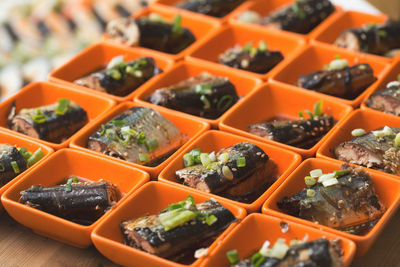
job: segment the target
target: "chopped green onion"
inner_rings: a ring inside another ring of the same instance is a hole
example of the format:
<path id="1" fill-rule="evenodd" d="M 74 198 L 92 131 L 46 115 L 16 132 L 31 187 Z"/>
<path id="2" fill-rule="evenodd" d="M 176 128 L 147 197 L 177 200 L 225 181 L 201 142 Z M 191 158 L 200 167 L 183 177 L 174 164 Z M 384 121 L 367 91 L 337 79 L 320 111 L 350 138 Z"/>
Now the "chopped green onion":
<path id="1" fill-rule="evenodd" d="M 397 80 L 400 81 L 400 74 L 397 75 Z"/>
<path id="2" fill-rule="evenodd" d="M 310 172 L 310 176 L 314 178 L 315 178 L 319 177 L 323 175 L 323 173 L 321 169 L 316 169 L 311 171 Z"/>
<path id="3" fill-rule="evenodd" d="M 18 149 L 20 153 L 24 158 L 26 160 L 33 154 L 24 147 L 21 147 L 19 148 Z"/>
<path id="4" fill-rule="evenodd" d="M 71 180 L 72 178 L 72 182 L 77 183 L 79 182 L 79 179 L 76 177 L 72 177 Z"/>
<path id="5" fill-rule="evenodd" d="M 137 143 L 140 144 L 145 144 L 146 140 L 146 134 L 143 132 L 139 132 L 137 139 Z"/>
<path id="6" fill-rule="evenodd" d="M 325 174 L 319 177 L 318 181 L 319 183 L 323 183 L 325 181 L 330 179 L 335 178 L 334 173 L 327 173 L 329 174 Z"/>
<path id="7" fill-rule="evenodd" d="M 183 163 L 184 167 L 189 167 L 195 165 L 194 158 L 194 156 L 189 153 L 186 153 L 183 157 Z"/>
<path id="8" fill-rule="evenodd" d="M 46 122 L 46 116 L 42 114 L 38 115 L 32 116 L 32 121 L 33 119 L 34 123 L 36 123 L 40 124 Z"/>
<path id="9" fill-rule="evenodd" d="M 334 59 L 337 60 L 341 59 L 341 56 L 337 54 L 337 55 L 334 56 Z"/>
<path id="10" fill-rule="evenodd" d="M 299 111 L 298 114 L 301 119 L 303 119 L 304 118 L 303 113 L 303 111 Z"/>
<path id="11" fill-rule="evenodd" d="M 41 159 L 44 157 L 44 153 L 42 152 L 41 148 L 38 148 L 27 160 L 27 162 L 28 166 L 32 166 L 36 163 Z"/>
<path id="12" fill-rule="evenodd" d="M 143 76 L 143 72 L 140 70 L 135 70 L 133 74 L 133 76 L 137 77 L 138 78 L 144 77 Z"/>
<path id="13" fill-rule="evenodd" d="M 387 32 L 383 30 L 379 30 L 378 33 L 379 36 L 383 38 L 387 37 Z"/>
<path id="14" fill-rule="evenodd" d="M 223 111 L 227 110 L 232 104 L 233 102 L 233 97 L 230 95 L 224 95 L 219 101 L 217 105 L 217 110 L 222 112 Z"/>
<path id="15" fill-rule="evenodd" d="M 218 170 L 219 165 L 218 162 L 212 162 L 206 166 L 206 169 L 209 170 Z"/>
<path id="16" fill-rule="evenodd" d="M 194 162 L 194 164 L 201 164 L 200 156 L 202 152 L 201 153 L 201 149 L 194 149 L 190 152 L 189 153 L 193 156 Z"/>
<path id="17" fill-rule="evenodd" d="M 323 114 L 322 109 L 323 101 L 321 100 L 317 102 L 314 106 L 314 116 L 319 117 L 321 117 Z"/>
<path id="18" fill-rule="evenodd" d="M 362 136 L 366 134 L 366 131 L 364 129 L 358 128 L 360 129 L 356 129 L 352 130 L 351 135 L 352 133 L 352 136 L 358 137 Z"/>
<path id="19" fill-rule="evenodd" d="M 250 52 L 253 44 L 252 40 L 251 42 L 246 43 L 243 47 L 242 50 L 244 52 Z"/>
<path id="20" fill-rule="evenodd" d="M 226 253 L 226 255 L 231 265 L 237 264 L 240 260 L 239 255 L 238 257 L 238 253 L 236 249 L 229 251 Z"/>
<path id="21" fill-rule="evenodd" d="M 124 56 L 120 55 L 122 56 L 117 56 L 111 59 L 106 68 L 109 70 L 110 69 L 112 69 L 120 65 L 124 60 Z"/>
<path id="22" fill-rule="evenodd" d="M 134 76 L 135 70 L 132 66 L 129 65 L 125 68 L 125 72 L 133 76 Z"/>
<path id="23" fill-rule="evenodd" d="M 316 179 L 310 176 L 307 176 L 303 179 L 305 179 L 305 182 L 307 186 L 311 186 L 315 185 L 317 181 L 316 180 Z"/>
<path id="24" fill-rule="evenodd" d="M 101 126 L 101 130 L 99 134 L 102 136 L 103 135 L 104 135 L 106 128 L 105 130 L 105 126 L 103 123 Z"/>
<path id="25" fill-rule="evenodd" d="M 265 262 L 266 258 L 267 257 L 263 256 L 260 252 L 255 253 L 252 257 L 251 260 L 251 261 L 254 267 L 258 267 Z"/>
<path id="26" fill-rule="evenodd" d="M 105 132 L 105 136 L 110 139 L 113 140 L 118 140 L 117 137 L 116 133 L 114 129 L 106 129 Z"/>
<path id="27" fill-rule="evenodd" d="M 217 218 L 215 215 L 211 215 L 207 217 L 205 221 L 207 225 L 211 226 L 213 224 L 216 222 L 217 222 L 218 219 Z"/>
<path id="28" fill-rule="evenodd" d="M 244 157 L 238 157 L 236 161 L 237 167 L 245 167 L 246 165 L 246 158 Z"/>
<path id="29" fill-rule="evenodd" d="M 312 189 L 307 189 L 306 193 L 308 197 L 312 198 L 315 197 L 316 193 L 316 191 Z"/>
<path id="30" fill-rule="evenodd" d="M 391 128 L 387 126 L 384 126 L 383 130 L 382 130 L 385 135 L 388 136 L 393 135 L 393 132 Z"/>
<path id="31" fill-rule="evenodd" d="M 400 133 L 398 133 L 395 138 L 394 141 L 396 146 L 399 147 L 400 145 Z"/>
<path id="32" fill-rule="evenodd" d="M 257 48 L 253 47 L 249 50 L 251 51 L 249 52 L 251 56 L 255 56 L 256 55 L 258 51 Z"/>
<path id="33" fill-rule="evenodd" d="M 151 152 L 155 150 L 157 147 L 158 149 L 159 144 L 158 143 L 158 139 L 156 138 L 152 138 L 148 140 L 147 139 L 145 144 L 146 146 L 148 151 Z"/>
<path id="34" fill-rule="evenodd" d="M 366 65 L 360 65 L 357 67 L 361 70 L 366 70 L 367 69 Z"/>
<path id="35" fill-rule="evenodd" d="M 197 85 L 196 85 L 195 89 L 196 93 L 204 95 L 208 95 L 212 94 L 212 85 L 210 84 L 199 84 Z"/>
<path id="36" fill-rule="evenodd" d="M 208 109 L 211 108 L 211 104 L 210 102 L 205 95 L 201 95 L 200 99 L 203 103 L 204 105 L 204 109 Z"/>
<path id="37" fill-rule="evenodd" d="M 56 109 L 56 114 L 62 116 L 66 114 L 69 108 L 70 102 L 70 100 L 68 99 L 59 99 L 58 101 L 58 105 Z"/>
<path id="38" fill-rule="evenodd" d="M 65 186 L 65 191 L 67 192 L 71 192 L 72 191 L 72 187 L 70 183 L 67 183 Z"/>
<path id="39" fill-rule="evenodd" d="M 339 178 L 350 173 L 351 172 L 347 169 L 343 170 L 337 171 L 334 171 L 334 176 L 335 178 Z"/>
<path id="40" fill-rule="evenodd" d="M 315 117 L 313 116 L 315 115 L 308 110 L 304 110 L 304 112 L 308 114 L 310 117 L 311 118 Z"/>
<path id="41" fill-rule="evenodd" d="M 218 156 L 218 161 L 222 164 L 226 164 L 229 160 L 229 154 L 226 152 L 223 153 Z"/>
<path id="42" fill-rule="evenodd" d="M 265 41 L 261 40 L 259 43 L 259 45 L 258 50 L 264 52 L 268 50 L 268 46 Z"/>
<path id="43" fill-rule="evenodd" d="M 110 69 L 112 70 L 107 71 L 107 74 L 110 76 L 115 80 L 120 80 L 122 76 L 120 71 L 115 69 Z"/>
<path id="44" fill-rule="evenodd" d="M 214 151 L 209 154 L 209 159 L 213 162 L 217 161 L 216 160 L 216 156 Z"/>
<path id="45" fill-rule="evenodd" d="M 338 184 L 339 183 L 337 179 L 338 178 L 331 178 L 333 179 L 329 179 L 322 182 L 323 186 L 326 187 L 327 187 Z"/>
<path id="46" fill-rule="evenodd" d="M 223 166 L 222 168 L 222 172 L 225 178 L 229 180 L 231 180 L 235 177 L 234 176 L 232 172 L 229 168 L 228 166 Z"/>
<path id="47" fill-rule="evenodd" d="M 36 115 L 40 115 L 41 113 L 41 112 L 40 108 L 36 108 L 35 111 L 35 112 Z"/>
<path id="48" fill-rule="evenodd" d="M 10 163 L 12 168 L 13 168 L 14 173 L 17 174 L 21 172 L 18 165 L 16 161 L 11 161 Z"/>
<path id="49" fill-rule="evenodd" d="M 181 25 L 182 21 L 182 17 L 179 13 L 178 15 L 174 17 L 173 21 L 173 25 L 172 32 L 176 34 L 181 34 L 183 31 L 183 29 Z"/>
<path id="50" fill-rule="evenodd" d="M 149 161 L 149 155 L 146 153 L 139 153 L 139 159 L 141 162 L 145 162 Z"/>
<path id="51" fill-rule="evenodd" d="M 0 163 L 0 172 L 4 172 L 5 168 L 4 164 Z"/>
<path id="52" fill-rule="evenodd" d="M 298 2 L 300 1 L 295 1 L 297 2 L 293 3 L 292 8 L 293 12 L 301 19 L 304 19 L 306 16 L 305 12 L 299 7 L 299 3 Z"/>
<path id="53" fill-rule="evenodd" d="M 196 216 L 195 212 L 189 210 L 185 210 L 180 212 L 179 213 L 178 211 L 176 215 L 168 220 L 162 221 L 161 222 L 164 227 L 164 231 L 168 231 L 177 227 L 189 221 L 193 220 Z"/>
<path id="54" fill-rule="evenodd" d="M 201 162 L 203 166 L 206 166 L 211 163 L 211 161 L 209 157 L 209 154 L 207 153 L 201 153 L 200 158 Z"/>
<path id="55" fill-rule="evenodd" d="M 126 122 L 123 120 L 112 120 L 112 123 L 116 126 L 122 126 L 126 125 Z"/>

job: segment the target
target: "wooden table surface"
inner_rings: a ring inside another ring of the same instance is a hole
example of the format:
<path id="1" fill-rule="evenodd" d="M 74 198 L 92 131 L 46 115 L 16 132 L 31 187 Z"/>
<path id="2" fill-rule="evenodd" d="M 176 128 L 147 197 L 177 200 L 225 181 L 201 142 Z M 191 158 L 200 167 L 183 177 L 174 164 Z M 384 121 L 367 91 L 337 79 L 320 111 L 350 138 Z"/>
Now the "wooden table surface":
<path id="1" fill-rule="evenodd" d="M 31 267 L 36 266 L 68 266 L 81 267 L 92 266 L 103 267 L 108 266 L 112 267 L 117 266 L 104 257 L 93 247 L 86 249 L 79 249 L 35 234 L 29 229 L 19 224 L 10 217 L 4 212 L 0 217 L 0 266 L 27 266 Z M 400 266 L 400 209 L 392 219 L 371 249 L 364 257 L 354 261 L 352 266 L 357 267 L 376 267 L 374 266 L 385 267 Z"/>

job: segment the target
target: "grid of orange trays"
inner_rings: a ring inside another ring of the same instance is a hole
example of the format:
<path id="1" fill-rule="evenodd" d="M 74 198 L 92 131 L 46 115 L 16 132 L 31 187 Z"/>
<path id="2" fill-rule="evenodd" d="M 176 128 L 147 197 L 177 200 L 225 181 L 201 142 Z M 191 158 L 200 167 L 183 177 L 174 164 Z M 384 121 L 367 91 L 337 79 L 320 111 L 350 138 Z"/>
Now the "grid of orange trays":
<path id="1" fill-rule="evenodd" d="M 109 23 L 103 39 L 83 51 L 50 74 L 49 81 L 31 84 L 0 105 L 0 160 L 1 204 L 11 217 L 39 234 L 82 248 L 93 245 L 106 257 L 118 264 L 126 266 L 256 266 L 280 263 L 290 265 L 302 261 L 321 266 L 350 266 L 352 259 L 366 253 L 398 208 L 400 200 L 400 56 L 395 56 L 393 29 L 400 29 L 384 15 L 379 16 L 345 11 L 326 0 L 254 0 L 198 1 L 158 0 L 130 18 L 122 18 Z"/>

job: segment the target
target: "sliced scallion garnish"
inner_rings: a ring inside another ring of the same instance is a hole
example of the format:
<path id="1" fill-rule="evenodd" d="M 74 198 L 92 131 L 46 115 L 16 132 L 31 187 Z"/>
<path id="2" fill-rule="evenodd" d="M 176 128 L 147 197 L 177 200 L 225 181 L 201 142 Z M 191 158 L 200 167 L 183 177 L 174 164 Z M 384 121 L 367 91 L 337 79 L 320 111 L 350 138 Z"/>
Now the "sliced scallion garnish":
<path id="1" fill-rule="evenodd" d="M 211 216 L 207 216 L 205 222 L 208 223 L 206 224 L 210 226 L 216 222 L 217 222 L 218 219 L 217 218 L 215 215 L 209 215 Z"/>
<path id="2" fill-rule="evenodd" d="M 140 132 L 138 133 L 137 142 L 139 144 L 145 144 L 146 140 L 146 136 L 145 132 Z"/>
<path id="3" fill-rule="evenodd" d="M 212 88 L 211 84 L 199 84 L 197 85 L 196 85 L 195 89 L 196 93 L 204 95 L 208 95 L 212 94 Z"/>
<path id="4" fill-rule="evenodd" d="M 182 17 L 179 13 L 178 15 L 174 17 L 173 22 L 172 32 L 176 34 L 182 34 L 183 30 L 181 23 L 182 25 Z"/>
<path id="5" fill-rule="evenodd" d="M 116 126 L 122 126 L 126 125 L 126 122 L 123 120 L 112 120 L 112 123 Z"/>
<path id="6" fill-rule="evenodd" d="M 236 161 L 237 167 L 245 167 L 246 165 L 246 158 L 244 157 L 238 157 Z"/>
<path id="7" fill-rule="evenodd" d="M 66 114 L 69 108 L 70 102 L 70 100 L 68 99 L 59 99 L 58 101 L 58 105 L 56 109 L 56 114 L 62 116 Z"/>
<path id="8" fill-rule="evenodd" d="M 265 41 L 261 40 L 259 43 L 259 45 L 258 50 L 264 52 L 268 50 L 268 46 Z"/>
<path id="9" fill-rule="evenodd" d="M 226 253 L 226 255 L 231 265 L 237 264 L 240 260 L 239 255 L 238 257 L 238 253 L 236 249 L 229 251 Z"/>
<path id="10" fill-rule="evenodd" d="M 146 153 L 139 153 L 139 159 L 141 162 L 145 162 L 149 161 L 149 155 Z"/>
<path id="11" fill-rule="evenodd" d="M 200 98 L 200 99 L 203 103 L 204 105 L 204 109 L 209 109 L 211 108 L 211 104 L 210 102 L 205 95 L 201 95 Z"/>
<path id="12" fill-rule="evenodd" d="M 334 171 L 334 176 L 335 178 L 339 178 L 350 173 L 350 170 L 346 169 L 344 170 Z"/>
<path id="13" fill-rule="evenodd" d="M 305 182 L 307 186 L 311 186 L 315 185 L 317 181 L 316 180 L 316 179 L 310 176 L 307 176 L 303 179 L 305 179 Z"/>
<path id="14" fill-rule="evenodd" d="M 313 108 L 314 114 L 314 116 L 319 117 L 323 116 L 322 107 L 323 109 L 323 100 L 318 101 L 314 106 L 314 110 Z"/>
<path id="15" fill-rule="evenodd" d="M 115 80 L 119 80 L 123 77 L 122 76 L 120 71 L 115 69 L 110 69 L 112 70 L 107 71 L 107 74 L 113 78 Z"/>
<path id="16" fill-rule="evenodd" d="M 105 126 L 103 123 L 101 126 L 101 130 L 99 134 L 102 135 L 104 135 L 106 128 L 105 130 Z"/>
<path id="17" fill-rule="evenodd" d="M 316 193 L 316 191 L 312 189 L 307 189 L 306 193 L 308 197 L 312 198 L 315 197 Z"/>
<path id="18" fill-rule="evenodd" d="M 233 101 L 233 97 L 230 95 L 224 95 L 218 102 L 217 106 L 217 110 L 221 112 L 226 110 L 232 105 Z"/>
<path id="19" fill-rule="evenodd" d="M 158 143 L 158 139 L 156 138 L 153 138 L 146 140 L 145 146 L 146 145 L 148 151 L 151 152 L 158 148 L 159 144 Z"/>
<path id="20" fill-rule="evenodd" d="M 207 153 L 201 153 L 200 158 L 201 162 L 203 166 L 206 166 L 211 163 L 211 161 L 209 157 L 209 154 Z"/>
<path id="21" fill-rule="evenodd" d="M 0 172 L 4 172 L 5 168 L 4 164 L 0 163 Z"/>
<path id="22" fill-rule="evenodd" d="M 183 163 L 184 167 L 189 167 L 195 165 L 194 162 L 194 156 L 189 153 L 186 153 L 183 157 Z"/>
<path id="23" fill-rule="evenodd" d="M 27 159 L 27 163 L 29 167 L 33 166 L 36 163 L 41 159 L 44 157 L 44 153 L 42 152 L 41 148 L 39 148 Z"/>
<path id="24" fill-rule="evenodd" d="M 12 168 L 13 168 L 14 173 L 17 174 L 21 172 L 19 167 L 16 161 L 11 161 L 10 163 Z"/>
<path id="25" fill-rule="evenodd" d="M 38 115 L 32 116 L 32 119 L 34 123 L 40 124 L 46 122 L 46 116 L 42 114 Z"/>
<path id="26" fill-rule="evenodd" d="M 397 133 L 395 138 L 394 141 L 396 146 L 399 147 L 400 145 L 400 133 Z"/>

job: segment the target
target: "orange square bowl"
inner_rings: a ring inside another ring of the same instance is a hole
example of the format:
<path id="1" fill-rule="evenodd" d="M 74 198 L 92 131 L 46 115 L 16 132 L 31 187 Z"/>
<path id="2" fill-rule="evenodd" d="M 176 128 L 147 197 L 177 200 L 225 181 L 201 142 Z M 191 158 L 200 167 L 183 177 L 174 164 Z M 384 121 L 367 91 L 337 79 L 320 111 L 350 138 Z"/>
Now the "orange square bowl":
<path id="1" fill-rule="evenodd" d="M 236 205 L 245 208 L 249 213 L 259 211 L 263 203 L 272 193 L 301 162 L 301 157 L 296 153 L 279 148 L 257 141 L 247 138 L 220 131 L 208 131 L 199 137 L 182 151 L 159 175 L 159 181 L 176 185 L 183 188 L 190 188 L 177 182 L 175 176 L 176 171 L 184 168 L 183 163 L 183 155 L 194 149 L 200 148 L 204 152 L 209 153 L 213 151 L 217 152 L 221 149 L 234 145 L 241 142 L 249 142 L 258 146 L 265 152 L 276 165 L 276 169 L 274 173 L 277 179 L 265 192 L 254 201 L 249 204 L 226 199 L 227 202 L 231 202 Z M 216 195 L 210 193 L 206 193 L 196 189 L 192 188 L 191 189 L 208 195 L 211 197 L 215 197 Z"/>
<path id="2" fill-rule="evenodd" d="M 192 16 L 192 13 L 182 12 L 180 10 L 176 10 L 168 8 L 163 8 L 156 5 L 152 5 L 147 8 L 134 15 L 133 18 L 138 18 L 149 15 L 152 13 L 158 14 L 163 18 L 172 23 L 175 16 L 180 14 L 182 18 L 182 27 L 189 29 L 192 32 L 196 39 L 196 41 L 178 54 L 170 54 L 159 51 L 146 48 L 141 48 L 150 51 L 155 55 L 159 54 L 163 55 L 167 55 L 171 58 L 175 60 L 182 59 L 186 54 L 189 49 L 197 42 L 203 39 L 208 37 L 212 32 L 219 28 L 220 24 L 219 22 L 212 19 L 204 19 L 197 16 Z M 124 44 L 108 39 L 106 35 L 104 41 L 109 42 L 122 46 L 128 47 Z"/>
<path id="3" fill-rule="evenodd" d="M 70 149 L 62 149 L 54 154 L 43 162 L 39 168 L 35 168 L 24 176 L 23 178 L 8 189 L 2 196 L 2 202 L 7 212 L 17 221 L 27 227 L 31 228 L 34 232 L 71 245 L 84 248 L 91 245 L 90 235 L 95 226 L 113 212 L 115 208 L 121 205 L 125 200 L 129 194 L 133 192 L 149 180 L 149 175 L 143 171 L 137 169 L 117 162 L 110 161 L 101 157 Z M 18 202 L 20 197 L 20 192 L 29 188 L 33 185 L 52 186 L 57 185 L 70 175 L 75 175 L 92 181 L 105 180 L 117 185 L 123 196 L 119 202 L 110 210 L 95 222 L 88 226 L 81 225 L 28 206 Z"/>
<path id="4" fill-rule="evenodd" d="M 323 70 L 324 65 L 328 64 L 335 59 L 335 56 L 339 56 L 343 59 L 347 59 L 350 66 L 362 63 L 367 63 L 372 67 L 375 77 L 380 78 L 388 71 L 389 64 L 378 60 L 365 54 L 356 54 L 343 49 L 338 49 L 332 46 L 325 46 L 318 44 L 314 44 L 304 49 L 300 54 L 299 52 L 292 60 L 283 66 L 276 70 L 271 79 L 275 82 L 284 83 L 302 90 L 310 91 L 317 95 L 324 95 L 335 101 L 350 105 L 355 108 L 359 106 L 373 84 L 362 92 L 358 97 L 350 100 L 316 92 L 314 91 L 302 88 L 295 85 L 300 75 L 307 74 L 320 70 Z"/>
<path id="5" fill-rule="evenodd" d="M 12 180 L 0 188 L 0 196 L 12 185 L 16 182 L 20 180 L 24 175 L 28 173 L 34 168 L 39 165 L 43 161 L 51 155 L 54 151 L 53 149 L 45 145 L 36 142 L 18 135 L 15 135 L 11 132 L 0 129 L 0 144 L 8 144 L 14 146 L 21 147 L 25 147 L 29 151 L 33 153 L 40 148 L 44 155 L 44 157 L 31 167 L 26 170 L 20 174 Z M 3 208 L 0 203 L 0 213 Z"/>
<path id="6" fill-rule="evenodd" d="M 223 54 L 227 49 L 235 47 L 237 44 L 243 47 L 246 43 L 253 42 L 255 46 L 261 41 L 265 41 L 271 51 L 277 50 L 281 52 L 284 58 L 278 65 L 288 60 L 305 44 L 304 40 L 288 35 L 284 32 L 268 31 L 264 31 L 257 28 L 248 28 L 242 25 L 229 26 L 229 25 L 220 29 L 219 31 L 214 33 L 207 41 L 199 42 L 190 53 L 190 58 L 201 59 L 209 62 L 218 63 L 219 55 Z M 239 71 L 244 74 L 254 76 L 261 79 L 267 79 L 272 70 L 267 73 L 269 74 L 261 74 L 232 68 L 221 64 L 220 67 L 228 68 L 232 71 Z"/>
<path id="7" fill-rule="evenodd" d="M 262 30 L 266 29 L 283 32 L 283 30 L 275 29 L 271 28 L 261 25 L 243 22 L 240 22 L 238 19 L 239 15 L 246 11 L 254 11 L 263 17 L 265 17 L 274 12 L 282 8 L 287 5 L 291 4 L 295 2 L 295 0 L 258 0 L 254 1 L 249 1 L 238 8 L 230 14 L 228 19 L 231 24 L 239 24 L 246 25 L 249 29 L 250 27 L 257 28 Z M 317 26 L 313 30 L 307 34 L 301 34 L 288 31 L 285 31 L 285 33 L 301 38 L 308 39 L 314 31 L 323 25 L 328 23 L 329 21 L 334 20 L 337 16 L 343 12 L 339 6 L 335 6 L 335 11 Z"/>
<path id="8" fill-rule="evenodd" d="M 24 134 L 13 131 L 7 128 L 7 118 L 9 110 L 13 102 L 15 101 L 17 112 L 24 108 L 33 108 L 45 105 L 49 105 L 57 102 L 61 98 L 66 98 L 71 100 L 78 104 L 87 112 L 88 118 L 88 123 L 74 134 L 74 135 L 82 131 L 93 123 L 93 121 L 104 114 L 115 105 L 115 101 L 102 96 L 95 96 L 87 92 L 67 87 L 63 85 L 58 85 L 46 82 L 38 82 L 30 84 L 11 97 L 0 104 L 0 126 L 16 135 L 22 136 L 26 138 L 46 145 L 56 150 L 63 148 L 68 147 L 71 137 L 61 143 L 53 143 L 28 136 Z"/>
<path id="9" fill-rule="evenodd" d="M 363 13 L 355 11 L 347 11 L 342 13 L 335 17 L 335 19 L 331 20 L 317 28 L 311 35 L 312 42 L 320 42 L 325 44 L 329 44 L 333 45 L 335 41 L 340 35 L 344 30 L 351 28 L 358 28 L 368 24 L 375 23 L 379 24 L 384 22 L 389 18 L 385 15 L 376 15 Z M 384 57 L 371 54 L 367 54 L 379 60 L 382 60 L 386 62 L 391 61 L 391 59 Z M 345 48 L 339 48 L 345 50 Z"/>
<path id="10" fill-rule="evenodd" d="M 174 153 L 169 157 L 157 166 L 153 167 L 149 167 L 133 163 L 97 152 L 86 148 L 89 137 L 95 133 L 100 127 L 128 109 L 137 106 L 145 106 L 152 108 L 151 106 L 147 105 L 138 104 L 130 102 L 125 102 L 114 108 L 94 124 L 89 127 L 84 131 L 74 137 L 70 145 L 73 148 L 81 150 L 104 157 L 110 160 L 117 161 L 121 163 L 136 167 L 148 172 L 154 179 L 161 171 L 182 149 L 196 137 L 210 128 L 209 124 L 191 118 L 186 116 L 182 116 L 173 111 L 167 110 L 160 110 L 159 112 L 172 122 L 181 132 L 183 134 L 188 137 L 188 141 Z"/>
<path id="11" fill-rule="evenodd" d="M 138 88 L 126 96 L 117 96 L 103 92 L 97 91 L 90 88 L 75 84 L 74 81 L 88 74 L 98 70 L 106 66 L 110 62 L 112 58 L 119 56 L 124 56 L 125 61 L 133 60 L 142 57 L 150 57 L 154 58 L 159 68 L 165 73 L 173 65 L 173 60 L 166 56 L 155 54 L 148 50 L 140 48 L 129 48 L 103 43 L 98 43 L 87 48 L 65 64 L 54 70 L 50 73 L 49 80 L 53 82 L 89 92 L 94 95 L 101 95 L 112 99 L 118 102 L 127 101 L 131 99 L 137 91 Z M 156 79 L 162 74 L 159 74 L 148 80 Z"/>
<path id="12" fill-rule="evenodd" d="M 118 264 L 125 266 L 172 266 L 176 267 L 181 266 L 198 266 L 202 259 L 202 257 L 189 265 L 178 264 L 174 262 L 142 251 L 124 244 L 122 235 L 119 224 L 123 221 L 140 217 L 149 214 L 156 214 L 165 208 L 170 204 L 183 200 L 189 195 L 193 196 L 195 203 L 201 203 L 211 198 L 207 195 L 162 183 L 156 182 L 150 182 L 134 193 L 129 196 L 123 205 L 119 206 L 114 212 L 97 226 L 93 232 L 91 237 L 94 245 L 103 255 Z M 217 201 L 232 212 L 235 217 L 240 221 L 245 217 L 246 211 L 242 208 L 236 206 L 222 199 L 216 198 Z M 223 239 L 238 223 L 234 221 L 211 245 L 208 251 L 212 251 Z"/>
<path id="13" fill-rule="evenodd" d="M 317 150 L 332 132 L 333 128 L 316 144 L 312 148 L 308 149 L 299 148 L 264 138 L 248 132 L 248 125 L 258 123 L 278 116 L 282 116 L 295 118 L 299 118 L 298 112 L 301 110 L 312 110 L 314 105 L 321 100 L 323 101 L 323 113 L 333 116 L 339 126 L 343 120 L 352 110 L 351 106 L 336 102 L 324 95 L 320 95 L 290 87 L 283 84 L 276 84 L 268 83 L 261 88 L 250 95 L 245 102 L 243 101 L 233 109 L 228 112 L 221 122 L 219 126 L 221 130 L 230 132 L 256 140 L 260 142 L 272 144 L 283 148 L 291 150 L 300 154 L 304 157 L 310 157 L 314 156 Z"/>
<path id="14" fill-rule="evenodd" d="M 343 162 L 336 159 L 333 152 L 334 148 L 343 142 L 352 140 L 355 137 L 351 135 L 352 130 L 360 128 L 364 129 L 367 132 L 386 126 L 400 128 L 400 118 L 382 113 L 368 110 L 356 110 L 351 113 L 343 122 L 341 126 L 335 129 L 333 133 L 330 135 L 317 152 L 317 157 L 327 159 L 338 162 Z M 400 176 L 383 172 L 376 170 L 372 169 L 368 169 L 368 171 L 381 173 L 385 175 L 396 179 L 400 179 Z"/>
<path id="15" fill-rule="evenodd" d="M 169 108 L 151 104 L 145 100 L 158 89 L 170 86 L 182 81 L 198 75 L 203 72 L 207 72 L 213 75 L 224 77 L 227 77 L 236 88 L 236 92 L 241 99 L 238 103 L 245 100 L 247 94 L 248 94 L 260 85 L 261 85 L 262 81 L 256 78 L 237 73 L 228 68 L 221 68 L 221 66 L 201 61 L 191 62 L 184 61 L 176 64 L 173 68 L 160 79 L 143 87 L 134 98 L 136 103 L 147 103 L 159 110 L 166 110 Z M 217 127 L 220 120 L 223 118 L 224 114 L 218 118 L 213 120 L 199 117 L 178 111 L 175 111 L 181 114 L 184 114 L 194 119 L 210 123 L 213 128 Z M 237 103 L 230 108 L 231 109 L 238 104 Z"/>
<path id="16" fill-rule="evenodd" d="M 264 204 L 262 208 L 263 213 L 287 220 L 300 223 L 309 226 L 347 238 L 355 242 L 357 246 L 357 256 L 361 256 L 366 253 L 383 229 L 397 209 L 400 202 L 400 182 L 394 179 L 389 178 L 384 174 L 373 172 L 369 172 L 374 183 L 375 192 L 387 209 L 376 225 L 365 235 L 355 235 L 346 233 L 326 226 L 285 214 L 278 208 L 276 203 L 281 200 L 286 196 L 291 196 L 299 192 L 305 187 L 304 177 L 308 175 L 311 170 L 318 169 L 322 169 L 323 173 L 332 172 L 341 168 L 342 163 L 321 159 L 308 159 L 301 164 L 272 195 Z"/>
<path id="17" fill-rule="evenodd" d="M 262 214 L 251 214 L 244 219 L 239 225 L 228 234 L 217 249 L 211 255 L 207 256 L 201 265 L 202 267 L 223 266 L 229 267 L 231 266 L 225 253 L 234 249 L 237 249 L 240 258 L 244 259 L 249 257 L 262 248 L 265 241 L 270 241 L 271 244 L 274 244 L 278 238 L 285 238 L 287 245 L 290 240 L 303 240 L 304 236 L 308 236 L 308 241 L 310 241 L 325 237 L 329 240 L 341 239 L 343 254 L 342 258 L 343 266 L 349 266 L 355 254 L 356 247 L 354 242 L 346 238 L 340 237 L 334 234 L 321 231 L 311 227 L 306 226 L 293 222 L 286 222 L 289 226 L 288 232 L 282 233 L 281 223 L 282 219 Z"/>
<path id="18" fill-rule="evenodd" d="M 379 80 L 372 86 L 370 91 L 366 95 L 361 105 L 361 109 L 365 109 L 370 111 L 372 112 L 376 112 L 380 114 L 382 114 L 382 112 L 371 108 L 366 105 L 366 102 L 371 95 L 376 92 L 385 89 L 387 84 L 393 81 L 398 81 L 398 75 L 400 75 L 400 57 L 394 61 L 390 68 L 390 71 L 388 72 Z M 383 113 L 392 116 L 397 117 L 399 117 L 392 114 L 387 113 Z"/>

